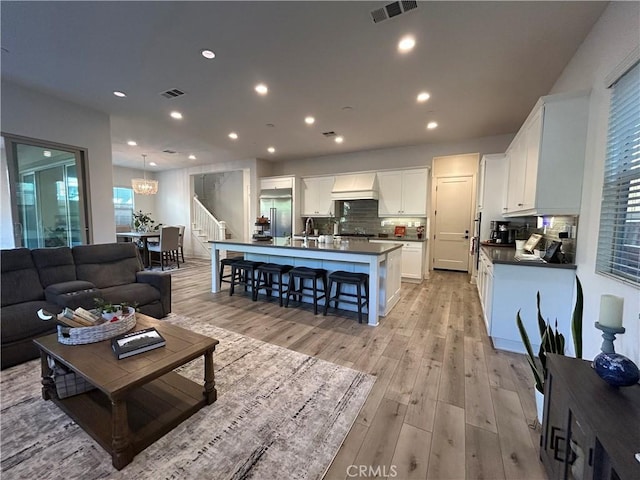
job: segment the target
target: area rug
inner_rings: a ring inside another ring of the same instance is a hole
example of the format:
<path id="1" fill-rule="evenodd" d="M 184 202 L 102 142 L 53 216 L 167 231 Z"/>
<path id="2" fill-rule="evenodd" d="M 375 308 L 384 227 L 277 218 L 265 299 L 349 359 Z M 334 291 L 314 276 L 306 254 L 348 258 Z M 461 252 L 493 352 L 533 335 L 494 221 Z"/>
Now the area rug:
<path id="1" fill-rule="evenodd" d="M 215 376 L 218 399 L 214 404 L 201 410 L 135 457 L 133 462 L 119 472 L 112 467 L 111 458 L 96 442 L 50 401 L 41 398 L 39 359 L 2 371 L 0 375 L 1 403 L 1 467 L 3 479 L 176 479 L 320 479 L 326 472 L 366 399 L 375 380 L 373 376 L 215 327 L 204 321 L 171 315 L 165 320 L 220 340 L 214 355 Z M 178 369 L 179 373 L 198 382 L 202 381 L 202 363 L 198 360 Z"/>

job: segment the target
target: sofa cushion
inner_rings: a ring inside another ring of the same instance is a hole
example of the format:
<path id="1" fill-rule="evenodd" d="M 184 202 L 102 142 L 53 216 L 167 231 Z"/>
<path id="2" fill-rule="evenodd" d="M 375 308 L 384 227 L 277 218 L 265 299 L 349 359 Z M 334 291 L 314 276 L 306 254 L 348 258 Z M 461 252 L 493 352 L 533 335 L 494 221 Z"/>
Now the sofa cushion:
<path id="1" fill-rule="evenodd" d="M 41 283 L 44 288 L 48 287 L 49 285 L 72 281 L 76 280 L 76 271 L 71 248 L 64 246 L 60 247 L 33 249 L 31 253 L 34 262 L 37 268 Z"/>
<path id="2" fill-rule="evenodd" d="M 44 291 L 29 249 L 25 248 L 19 248 L 15 249 L 3 250 L 0 253 L 0 264 L 2 279 L 2 288 L 0 288 L 1 306 L 3 307 L 29 301 L 44 300 Z"/>
<path id="3" fill-rule="evenodd" d="M 160 292 L 155 288 L 147 284 L 137 283 L 127 285 L 110 287 L 101 289 L 101 291 L 103 298 L 107 303 L 118 304 L 122 302 L 125 302 L 131 305 L 135 304 L 144 305 L 160 300 L 161 298 Z"/>
<path id="4" fill-rule="evenodd" d="M 136 246 L 132 243 L 113 243 L 109 244 L 81 245 L 73 247 L 72 251 L 76 267 L 76 275 L 78 280 L 91 281 L 96 287 L 101 289 L 114 286 L 126 285 L 136 282 L 136 273 L 142 269 Z"/>
<path id="5" fill-rule="evenodd" d="M 1 329 L 1 340 L 3 344 L 27 338 L 34 338 L 38 336 L 47 334 L 55 331 L 55 320 L 42 321 L 37 314 L 38 310 L 42 308 L 52 313 L 60 313 L 62 309 L 45 301 L 31 301 L 2 307 L 2 314 L 0 319 Z"/>

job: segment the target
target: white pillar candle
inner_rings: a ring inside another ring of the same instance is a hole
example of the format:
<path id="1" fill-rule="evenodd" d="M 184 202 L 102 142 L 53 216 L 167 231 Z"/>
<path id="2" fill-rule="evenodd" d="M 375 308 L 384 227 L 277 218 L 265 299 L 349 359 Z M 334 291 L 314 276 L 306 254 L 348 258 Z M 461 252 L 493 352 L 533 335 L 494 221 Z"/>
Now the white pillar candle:
<path id="1" fill-rule="evenodd" d="M 599 324 L 606 327 L 615 328 L 621 328 L 622 326 L 623 309 L 624 299 L 613 295 L 606 294 L 601 296 L 599 320 Z"/>

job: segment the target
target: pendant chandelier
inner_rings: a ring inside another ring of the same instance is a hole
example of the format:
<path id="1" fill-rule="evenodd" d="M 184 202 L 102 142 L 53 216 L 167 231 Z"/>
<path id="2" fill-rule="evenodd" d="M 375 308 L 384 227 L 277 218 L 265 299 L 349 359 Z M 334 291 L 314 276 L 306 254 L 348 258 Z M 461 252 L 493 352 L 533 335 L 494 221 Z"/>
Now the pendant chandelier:
<path id="1" fill-rule="evenodd" d="M 132 187 L 135 193 L 145 195 L 152 195 L 157 193 L 158 189 L 158 180 L 151 180 L 146 178 L 146 155 L 142 153 L 143 161 L 143 172 L 144 178 L 136 178 L 132 179 Z"/>

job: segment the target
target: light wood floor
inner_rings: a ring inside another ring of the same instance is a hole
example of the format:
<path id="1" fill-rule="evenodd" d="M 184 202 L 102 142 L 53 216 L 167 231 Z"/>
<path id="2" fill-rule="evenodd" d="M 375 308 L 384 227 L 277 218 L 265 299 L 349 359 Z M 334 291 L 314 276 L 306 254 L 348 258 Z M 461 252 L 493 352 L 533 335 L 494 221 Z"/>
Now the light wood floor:
<path id="1" fill-rule="evenodd" d="M 326 475 L 326 479 L 364 478 L 429 479 L 546 479 L 538 453 L 539 431 L 532 428 L 536 414 L 531 374 L 524 356 L 494 350 L 487 335 L 476 290 L 465 273 L 435 271 L 422 285 L 403 283 L 401 300 L 377 328 L 358 324 L 356 315 L 349 313 L 314 316 L 311 308 L 280 308 L 276 300 L 252 302 L 244 293 L 229 298 L 227 290 L 216 294 L 211 293 L 210 263 L 204 260 L 189 259 L 178 271 L 172 272 L 174 313 L 208 320 L 217 326 L 375 375 L 377 380 L 360 414 Z"/>

